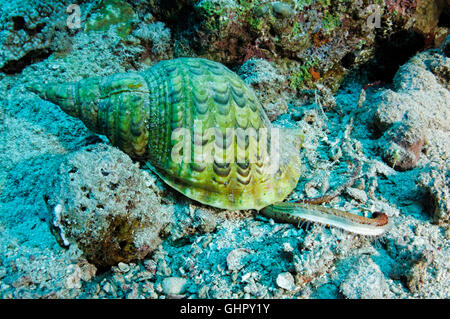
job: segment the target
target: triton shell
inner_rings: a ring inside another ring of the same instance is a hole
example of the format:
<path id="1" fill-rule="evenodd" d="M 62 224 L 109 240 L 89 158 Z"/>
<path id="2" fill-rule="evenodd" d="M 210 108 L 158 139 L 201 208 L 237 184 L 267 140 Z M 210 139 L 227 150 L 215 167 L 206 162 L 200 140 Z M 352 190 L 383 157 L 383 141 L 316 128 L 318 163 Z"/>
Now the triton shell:
<path id="1" fill-rule="evenodd" d="M 281 144 L 279 165 L 273 166 L 277 154 L 269 154 L 261 143 L 265 141 L 268 149 L 273 145 L 272 126 L 254 93 L 235 73 L 219 63 L 197 58 L 180 58 L 161 62 L 143 72 L 117 74 L 107 77 L 88 78 L 75 83 L 36 85 L 30 89 L 45 99 L 59 105 L 67 114 L 81 119 L 86 126 L 97 133 L 106 135 L 111 143 L 135 159 L 145 163 L 151 168 L 168 184 L 190 198 L 215 207 L 237 210 L 242 209 L 259 209 L 276 202 L 282 201 L 296 187 L 300 173 L 299 150 L 301 139 L 296 129 L 280 136 Z"/>

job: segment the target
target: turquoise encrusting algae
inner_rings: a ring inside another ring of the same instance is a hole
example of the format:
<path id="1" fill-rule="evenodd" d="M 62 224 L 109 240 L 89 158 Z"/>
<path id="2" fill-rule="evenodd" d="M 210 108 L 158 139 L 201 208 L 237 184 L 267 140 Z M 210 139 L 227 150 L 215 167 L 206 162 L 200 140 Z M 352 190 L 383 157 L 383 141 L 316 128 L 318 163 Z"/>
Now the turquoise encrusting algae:
<path id="1" fill-rule="evenodd" d="M 209 60 L 192 58 L 182 58 L 164 61 L 141 73 L 118 74 L 104 78 L 88 78 L 77 83 L 40 85 L 29 88 L 43 98 L 58 104 L 67 114 L 79 118 L 94 132 L 106 135 L 113 145 L 117 146 L 133 158 L 146 162 L 168 184 L 190 198 L 212 206 L 234 210 L 251 209 L 263 209 L 263 213 L 282 220 L 298 222 L 304 220 L 330 225 L 360 234 L 379 235 L 384 233 L 388 217 L 381 213 L 381 218 L 370 219 L 331 209 L 314 209 L 301 203 L 277 206 L 296 187 L 300 173 L 299 147 L 302 135 L 298 132 L 289 132 L 299 136 L 280 136 L 284 147 L 269 155 L 265 150 L 278 142 L 271 134 L 271 124 L 252 90 L 235 74 L 222 65 Z M 181 151 L 182 161 L 174 157 L 174 150 L 180 142 L 180 136 L 173 138 L 178 129 L 185 129 L 182 144 L 188 146 Z M 207 129 L 215 130 L 215 135 L 208 135 Z M 203 127 L 196 132 L 196 128 L 199 124 Z M 209 154 L 212 160 L 205 160 Z"/>

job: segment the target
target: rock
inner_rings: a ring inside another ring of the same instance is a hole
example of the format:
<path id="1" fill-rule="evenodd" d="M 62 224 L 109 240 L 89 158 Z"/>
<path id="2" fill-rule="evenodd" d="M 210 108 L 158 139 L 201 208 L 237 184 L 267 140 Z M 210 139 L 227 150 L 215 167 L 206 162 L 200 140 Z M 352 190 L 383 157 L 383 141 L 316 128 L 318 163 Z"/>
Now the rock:
<path id="1" fill-rule="evenodd" d="M 374 116 L 374 122 L 375 126 L 379 131 L 383 133 L 388 129 L 395 123 L 399 122 L 403 119 L 405 114 L 410 107 L 415 105 L 414 100 L 407 94 L 403 95 L 393 91 L 389 89 L 382 91 L 379 95 L 378 100 L 374 104 L 374 109 L 376 110 Z"/>
<path id="2" fill-rule="evenodd" d="M 162 205 L 158 196 L 148 185 L 152 185 L 152 177 L 133 163 L 129 157 L 116 148 L 101 144 L 86 147 L 77 152 L 68 155 L 59 168 L 53 180 L 46 196 L 49 212 L 48 221 L 59 243 L 64 246 L 76 245 L 90 262 L 98 266 L 110 266 L 121 262 L 126 263 L 134 259 L 142 259 L 161 242 L 159 234 L 163 226 L 167 224 L 172 213 L 172 208 Z M 126 264 L 121 264 L 122 269 L 126 268 Z"/>
<path id="3" fill-rule="evenodd" d="M 404 171 L 415 167 L 421 156 L 426 156 L 429 160 L 440 163 L 442 159 L 450 157 L 450 148 L 448 144 L 441 142 L 450 138 L 450 92 L 447 88 L 447 81 L 441 79 L 446 73 L 445 69 L 450 60 L 441 51 L 431 50 L 416 55 L 400 68 L 393 79 L 394 91 L 387 89 L 378 91 L 367 105 L 367 109 L 374 109 L 374 124 L 383 135 L 379 140 L 379 149 L 384 161 L 397 170 Z M 433 74 L 433 69 L 438 75 Z"/>
<path id="4" fill-rule="evenodd" d="M 412 126 L 418 124 L 409 124 L 401 121 L 400 123 L 393 125 L 390 129 L 386 131 L 382 140 L 384 150 L 382 156 L 384 161 L 392 167 L 397 170 L 403 171 L 411 169 L 415 167 L 418 160 L 419 160 L 423 145 L 424 145 L 424 135 L 420 127 Z"/>
<path id="5" fill-rule="evenodd" d="M 125 273 L 127 273 L 130 269 L 129 265 L 122 262 L 119 262 L 117 266 L 120 272 Z"/>
<path id="6" fill-rule="evenodd" d="M 417 57 L 414 57 L 407 63 L 401 66 L 395 75 L 393 81 L 394 87 L 398 93 L 399 91 L 422 90 L 427 90 L 434 89 L 437 84 L 436 78 L 434 77 L 433 73 L 423 71 L 428 71 L 428 67 L 423 60 Z"/>
<path id="7" fill-rule="evenodd" d="M 150 259 L 144 261 L 144 266 L 147 271 L 153 274 L 155 274 L 157 269 L 157 264 L 154 260 Z"/>
<path id="8" fill-rule="evenodd" d="M 407 276 L 407 285 L 409 290 L 413 293 L 419 293 L 423 288 L 425 281 L 430 279 L 427 271 L 432 261 L 433 256 L 430 252 L 424 251 L 420 257 L 413 265 L 410 269 Z"/>
<path id="9" fill-rule="evenodd" d="M 285 77 L 279 74 L 274 66 L 269 62 L 263 59 L 252 58 L 248 60 L 239 68 L 238 73 L 245 83 L 254 89 L 257 96 L 268 116 L 270 120 L 275 120 L 278 115 L 283 114 L 287 112 L 287 105 L 286 101 L 288 100 L 286 93 L 287 89 L 287 82 Z"/>
<path id="10" fill-rule="evenodd" d="M 74 265 L 70 265 L 67 270 L 68 272 L 72 272 L 65 280 L 65 284 L 68 289 L 80 289 L 82 285 L 81 281 L 80 272 L 80 268 Z"/>
<path id="11" fill-rule="evenodd" d="M 103 287 L 104 288 L 102 288 L 104 292 L 108 294 L 112 294 L 115 293 L 116 289 L 115 288 L 110 282 L 106 282 Z"/>
<path id="12" fill-rule="evenodd" d="M 97 269 L 94 265 L 86 261 L 82 261 L 78 263 L 78 267 L 80 268 L 80 277 L 83 281 L 87 281 L 86 282 L 90 280 L 96 275 Z"/>
<path id="13" fill-rule="evenodd" d="M 434 57 L 435 58 L 430 64 L 430 69 L 433 73 L 438 79 L 440 83 L 448 89 L 450 90 L 450 60 L 447 56 L 439 55 L 435 54 Z"/>
<path id="14" fill-rule="evenodd" d="M 186 286 L 187 281 L 185 278 L 179 277 L 169 277 L 162 280 L 162 289 L 165 295 L 180 295 L 184 293 Z"/>
<path id="15" fill-rule="evenodd" d="M 406 286 L 415 298 L 421 298 L 446 299 L 450 293 L 450 289 L 448 285 L 450 278 L 450 266 L 448 259 L 447 250 L 439 251 L 431 248 L 422 251 L 420 255 L 413 263 L 406 275 Z"/>
<path id="16" fill-rule="evenodd" d="M 212 232 L 216 229 L 217 225 L 217 218 L 214 211 L 209 211 L 202 209 L 195 209 L 194 214 L 194 227 L 198 228 L 199 231 L 203 233 L 208 233 Z"/>
<path id="17" fill-rule="evenodd" d="M 450 221 L 450 170 L 443 168 L 431 168 L 424 172 L 418 177 L 417 182 L 418 185 L 425 193 L 426 206 L 428 206 L 434 222 L 441 225 L 448 225 Z"/>
<path id="18" fill-rule="evenodd" d="M 86 20 L 83 26 L 85 32 L 94 31 L 106 31 L 113 29 L 120 37 L 125 38 L 130 34 L 133 29 L 133 27 L 137 22 L 137 17 L 132 6 L 125 1 L 117 0 L 104 0 L 95 8 L 96 14 L 90 15 Z"/>
<path id="19" fill-rule="evenodd" d="M 346 193 L 353 198 L 358 201 L 362 203 L 365 203 L 367 200 L 367 195 L 365 191 L 364 190 L 356 189 L 358 188 L 347 187 L 346 189 Z"/>
<path id="20" fill-rule="evenodd" d="M 341 81 L 349 71 L 373 59 L 375 53 L 390 52 L 384 47 L 377 49 L 381 39 L 390 44 L 395 43 L 403 51 L 406 47 L 407 55 L 415 54 L 415 50 L 408 50 L 412 42 L 420 42 L 422 35 L 428 35 L 433 42 L 438 27 L 435 20 L 430 19 L 430 12 L 425 9 L 417 12 L 411 0 L 400 4 L 395 1 L 379 1 L 376 5 L 370 6 L 364 1 L 353 2 L 345 1 L 254 1 L 221 0 L 178 1 L 172 6 L 159 6 L 159 1 L 153 0 L 152 10 L 159 19 L 171 23 L 167 26 L 174 32 L 173 37 L 176 41 L 174 47 L 182 48 L 178 55 L 199 55 L 229 66 L 237 66 L 252 58 L 262 58 L 278 62 L 282 67 L 284 76 L 289 77 L 293 90 L 313 89 L 315 83 L 319 82 L 336 91 Z M 367 23 L 378 12 L 382 15 L 383 24 L 372 26 Z M 390 39 L 400 30 L 406 30 L 405 34 L 399 36 L 401 42 Z M 434 17 L 438 12 L 436 6 L 431 6 Z M 419 32 L 415 24 L 420 20 Z M 418 31 L 419 35 L 411 36 Z M 178 18 L 186 15 L 186 19 Z"/>
<path id="21" fill-rule="evenodd" d="M 384 275 L 377 264 L 368 256 L 362 256 L 352 267 L 343 281 L 340 286 L 340 291 L 346 298 L 355 299 L 369 299 L 390 298 L 394 297 L 393 293 L 390 291 L 389 286 Z"/>
<path id="22" fill-rule="evenodd" d="M 66 0 L 62 1 L 50 1 L 25 1 L 21 2 L 11 1 L 3 3 L 0 12 L 0 46 L 2 49 L 0 52 L 0 73 L 13 74 L 19 73 L 27 66 L 37 61 L 45 59 L 54 51 L 60 50 L 65 46 L 69 45 L 67 41 L 68 37 L 67 30 L 65 23 L 67 18 L 66 11 L 71 2 Z"/>
<path id="23" fill-rule="evenodd" d="M 295 290 L 295 285 L 294 278 L 291 273 L 287 272 L 283 272 L 285 273 L 280 273 L 277 277 L 276 282 L 278 286 L 278 287 L 291 291 Z"/>
<path id="24" fill-rule="evenodd" d="M 272 4 L 273 12 L 274 12 L 276 16 L 283 18 L 287 18 L 293 15 L 294 14 L 294 10 L 293 9 L 289 4 L 281 2 L 275 2 Z"/>
<path id="25" fill-rule="evenodd" d="M 155 23 L 146 24 L 140 23 L 138 28 L 132 34 L 141 40 L 145 48 L 149 50 L 153 53 L 153 60 L 158 60 L 169 59 L 172 57 L 171 46 L 171 33 L 169 28 L 167 28 L 163 22 L 153 22 Z"/>
<path id="26" fill-rule="evenodd" d="M 415 23 L 416 28 L 426 34 L 430 32 L 436 31 L 437 26 L 440 21 L 440 16 L 444 9 L 448 10 L 448 4 L 444 3 L 448 0 L 423 0 L 417 1 L 416 8 L 416 14 L 418 18 Z"/>
<path id="27" fill-rule="evenodd" d="M 237 271 L 241 269 L 245 266 L 245 262 L 243 260 L 246 256 L 250 254 L 250 250 L 242 248 L 232 250 L 228 255 L 227 258 L 227 265 L 229 270 L 233 271 Z"/>
<path id="28" fill-rule="evenodd" d="M 71 289 L 80 289 L 82 286 L 82 281 L 86 282 L 92 279 L 95 275 L 97 270 L 95 266 L 91 264 L 84 260 L 83 260 L 76 264 L 72 264 L 67 268 L 67 272 L 71 273 L 65 280 L 66 288 Z"/>

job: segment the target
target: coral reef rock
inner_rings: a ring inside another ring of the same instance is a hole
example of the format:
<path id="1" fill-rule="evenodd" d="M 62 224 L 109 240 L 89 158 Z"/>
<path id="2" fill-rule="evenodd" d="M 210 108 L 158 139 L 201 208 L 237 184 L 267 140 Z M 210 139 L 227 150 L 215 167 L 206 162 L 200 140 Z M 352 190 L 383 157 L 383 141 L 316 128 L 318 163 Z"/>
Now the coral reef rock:
<path id="1" fill-rule="evenodd" d="M 155 59 L 162 60 L 163 58 L 170 59 L 172 55 L 171 54 L 171 34 L 170 29 L 167 28 L 163 22 L 154 22 L 156 23 L 141 24 L 133 33 L 134 36 L 139 39 L 147 51 L 149 56 L 151 56 Z M 145 54 L 142 56 L 145 57 Z"/>
<path id="2" fill-rule="evenodd" d="M 161 204 L 159 198 L 153 189 L 154 179 L 146 172 L 139 169 L 138 165 L 133 163 L 129 157 L 115 148 L 101 144 L 89 146 L 79 151 L 69 155 L 59 168 L 52 183 L 52 187 L 47 196 L 47 203 L 50 213 L 49 222 L 58 241 L 64 246 L 77 245 L 89 261 L 100 266 L 107 266 L 136 259 L 142 259 L 159 244 L 161 240 L 159 234 L 161 230 L 169 221 L 172 209 Z"/>
<path id="3" fill-rule="evenodd" d="M 285 72 L 296 89 L 311 88 L 317 82 L 331 86 L 335 89 L 347 70 L 370 61 L 388 46 L 395 45 L 399 50 L 389 51 L 389 55 L 401 56 L 400 52 L 407 52 L 411 55 L 428 44 L 433 45 L 445 35 L 445 29 L 437 25 L 445 7 L 443 0 L 409 1 L 359 1 L 337 0 L 325 1 L 313 0 L 309 1 L 235 0 L 174 0 L 170 1 L 154 0 L 142 0 L 137 3 L 148 3 L 148 7 L 156 18 L 167 23 L 174 32 L 175 46 L 184 46 L 187 42 L 196 55 L 220 62 L 232 67 L 237 66 L 252 58 L 260 58 L 283 61 Z M 394 61 L 394 69 L 403 62 L 389 59 L 385 62 Z M 405 34 L 395 35 L 403 30 Z"/>
<path id="4" fill-rule="evenodd" d="M 269 62 L 263 59 L 252 58 L 248 60 L 242 65 L 238 71 L 238 75 L 242 78 L 245 83 L 254 89 L 259 100 L 262 104 L 270 120 L 275 120 L 278 115 L 281 114 L 286 113 L 288 107 L 286 102 L 287 98 L 287 94 L 285 93 L 287 90 L 286 81 L 285 77 L 279 74 L 274 66 Z"/>
<path id="5" fill-rule="evenodd" d="M 434 222 L 442 225 L 446 224 L 448 225 L 450 221 L 450 168 L 444 169 L 432 169 L 422 173 L 418 179 L 418 184 L 425 192 L 428 203 Z"/>
<path id="6" fill-rule="evenodd" d="M 449 58 L 444 56 L 440 50 L 430 50 L 416 55 L 400 68 L 393 80 L 394 90 L 387 89 L 381 90 L 375 96 L 367 105 L 368 109 L 375 109 L 374 124 L 383 135 L 379 142 L 380 150 L 384 160 L 392 167 L 398 170 L 407 170 L 415 167 L 418 160 L 423 152 L 429 160 L 439 162 L 450 156 L 450 148 L 448 143 L 441 142 L 450 139 L 450 92 L 444 83 L 433 71 L 442 74 L 449 63 Z"/>
<path id="7" fill-rule="evenodd" d="M 355 299 L 392 298 L 394 295 L 389 288 L 388 280 L 381 271 L 379 266 L 369 257 L 365 256 L 360 259 L 354 266 L 340 285 L 340 290 L 345 297 Z"/>
<path id="8" fill-rule="evenodd" d="M 0 48 L 0 72 L 8 74 L 19 73 L 25 67 L 36 61 L 42 60 L 46 58 L 53 52 L 58 50 L 67 43 L 65 37 L 60 35 L 68 33 L 65 24 L 67 16 L 63 14 L 71 2 L 66 0 L 64 1 L 49 1 L 27 0 L 25 1 L 16 1 L 2 2 L 0 9 Z"/>
<path id="9" fill-rule="evenodd" d="M 448 255 L 440 251 L 434 250 L 424 250 L 410 269 L 406 277 L 406 283 L 409 290 L 413 293 L 415 298 L 448 298 L 450 289 L 448 284 L 450 269 L 450 264 L 448 260 Z M 440 288 L 436 290 L 436 286 Z"/>

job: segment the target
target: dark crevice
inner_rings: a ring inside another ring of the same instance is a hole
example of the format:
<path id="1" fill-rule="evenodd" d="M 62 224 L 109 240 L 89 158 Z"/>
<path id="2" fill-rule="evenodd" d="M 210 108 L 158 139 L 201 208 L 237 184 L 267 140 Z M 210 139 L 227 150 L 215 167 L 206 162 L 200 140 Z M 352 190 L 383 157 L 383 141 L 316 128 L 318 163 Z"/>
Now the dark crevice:
<path id="1" fill-rule="evenodd" d="M 384 133 L 384 132 L 379 129 L 375 124 L 371 123 L 368 124 L 368 128 L 370 135 L 370 139 L 375 140 L 376 140 L 382 137 Z"/>
<path id="2" fill-rule="evenodd" d="M 384 85 L 391 83 L 400 66 L 406 63 L 414 55 L 425 48 L 425 39 L 423 35 L 413 31 L 402 30 L 395 33 L 388 38 L 383 38 L 379 37 L 376 41 L 374 58 L 354 69 L 354 72 L 346 76 L 343 83 L 348 83 L 354 79 L 352 74 L 358 74 L 364 84 L 371 83 L 375 83 L 379 81 Z M 347 69 L 352 68 L 352 53 L 348 53 L 339 63 Z"/>
<path id="3" fill-rule="evenodd" d="M 25 30 L 28 35 L 33 36 L 39 33 L 45 28 L 46 24 L 45 22 L 40 23 L 35 26 L 35 27 L 31 29 L 26 26 L 26 22 L 24 17 L 20 16 L 15 16 L 11 18 L 11 20 L 13 24 L 13 30 L 16 31 Z"/>
<path id="4" fill-rule="evenodd" d="M 172 31 L 176 34 L 178 33 L 191 32 L 200 21 L 200 17 L 197 16 L 196 11 L 191 1 L 183 0 L 158 0 L 156 5 L 152 8 L 152 14 L 156 17 L 158 21 L 163 21 L 166 25 L 171 27 Z"/>
<path id="5" fill-rule="evenodd" d="M 198 53 L 204 51 L 204 47 L 202 45 L 203 41 L 201 39 L 197 39 L 199 26 L 203 18 L 199 16 L 199 12 L 194 7 L 194 2 L 190 0 L 156 0 L 154 6 L 150 9 L 151 13 L 156 20 L 164 23 L 171 30 L 173 43 L 174 47 L 179 44 L 183 44 L 183 42 L 188 42 L 191 49 Z"/>
<path id="6" fill-rule="evenodd" d="M 349 52 L 341 59 L 340 63 L 343 67 L 347 69 L 351 69 L 352 68 L 356 58 L 355 54 L 353 52 Z"/>
<path id="7" fill-rule="evenodd" d="M 447 41 L 444 46 L 443 49 L 444 54 L 448 57 L 450 57 L 450 41 Z"/>
<path id="8" fill-rule="evenodd" d="M 438 26 L 441 27 L 450 28 L 450 16 L 449 14 L 450 12 L 448 12 L 445 10 L 444 9 L 440 16 L 438 22 Z"/>
<path id="9" fill-rule="evenodd" d="M 119 242 L 119 245 L 120 249 L 124 249 L 128 244 L 128 242 L 124 240 L 123 240 Z"/>
<path id="10" fill-rule="evenodd" d="M 33 50 L 29 52 L 21 58 L 17 60 L 11 60 L 6 63 L 1 69 L 0 67 L 0 72 L 10 75 L 19 74 L 25 68 L 30 65 L 41 61 L 46 59 L 53 53 L 51 50 L 41 49 L 36 49 L 38 50 Z"/>
<path id="11" fill-rule="evenodd" d="M 384 82 L 392 82 L 393 78 L 401 65 L 405 63 L 420 50 L 424 48 L 425 42 L 424 36 L 416 32 L 403 30 L 393 34 L 388 38 L 379 40 L 376 45 L 375 57 L 371 64 L 372 69 L 371 76 L 369 76 L 369 81 L 376 81 L 380 80 Z"/>
<path id="12" fill-rule="evenodd" d="M 22 30 L 25 29 L 25 19 L 21 16 L 16 16 L 11 18 L 13 23 L 13 30 L 16 31 Z"/>
<path id="13" fill-rule="evenodd" d="M 39 33 L 43 30 L 46 25 L 46 23 L 38 23 L 35 28 L 31 29 L 26 29 L 27 34 L 31 36 L 33 36 Z"/>

